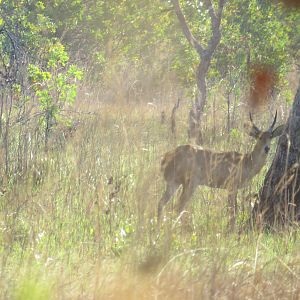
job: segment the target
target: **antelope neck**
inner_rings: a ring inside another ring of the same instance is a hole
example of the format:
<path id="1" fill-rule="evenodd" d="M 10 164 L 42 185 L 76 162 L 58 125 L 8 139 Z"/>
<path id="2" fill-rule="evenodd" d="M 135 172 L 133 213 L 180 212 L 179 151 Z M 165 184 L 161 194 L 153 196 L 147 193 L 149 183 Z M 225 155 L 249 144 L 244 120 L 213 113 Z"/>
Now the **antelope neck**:
<path id="1" fill-rule="evenodd" d="M 262 146 L 261 144 L 257 143 L 254 147 L 253 151 L 248 155 L 249 159 L 249 162 L 252 166 L 251 170 L 252 170 L 254 174 L 258 173 L 261 169 L 265 163 L 268 153 L 266 153 L 264 149 L 265 147 L 265 145 Z"/>

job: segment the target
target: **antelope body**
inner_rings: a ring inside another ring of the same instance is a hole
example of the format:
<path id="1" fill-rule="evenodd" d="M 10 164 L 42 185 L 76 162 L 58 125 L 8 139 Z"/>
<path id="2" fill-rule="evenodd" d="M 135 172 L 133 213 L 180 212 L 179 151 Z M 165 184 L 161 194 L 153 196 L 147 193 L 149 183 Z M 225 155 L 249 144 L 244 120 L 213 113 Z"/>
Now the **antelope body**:
<path id="1" fill-rule="evenodd" d="M 164 206 L 172 197 L 182 184 L 182 191 L 177 206 L 177 211 L 179 214 L 190 199 L 197 186 L 202 185 L 214 188 L 220 188 L 229 190 L 229 199 L 230 219 L 232 224 L 234 222 L 236 213 L 236 196 L 237 190 L 247 184 L 261 169 L 265 163 L 270 147 L 271 139 L 279 135 L 283 132 L 284 126 L 282 125 L 273 130 L 277 116 L 277 111 L 273 123 L 267 131 L 260 131 L 254 124 L 250 113 L 250 118 L 252 125 L 249 135 L 254 137 L 257 141 L 251 153 L 242 154 L 237 152 L 217 152 L 205 149 L 199 146 L 190 144 L 178 146 L 175 150 L 170 151 L 165 154 L 161 162 L 161 170 L 167 184 L 166 189 L 158 205 L 158 220 L 160 219 L 161 213 Z"/>

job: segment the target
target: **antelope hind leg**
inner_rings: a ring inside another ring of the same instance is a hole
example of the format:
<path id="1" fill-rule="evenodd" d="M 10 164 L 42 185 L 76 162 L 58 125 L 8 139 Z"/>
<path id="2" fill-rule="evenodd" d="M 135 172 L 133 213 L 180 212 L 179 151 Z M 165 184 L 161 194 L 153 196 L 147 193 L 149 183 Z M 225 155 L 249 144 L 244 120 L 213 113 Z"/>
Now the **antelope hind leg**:
<path id="1" fill-rule="evenodd" d="M 182 192 L 180 196 L 180 198 L 177 204 L 176 210 L 179 215 L 183 210 L 186 205 L 191 198 L 197 186 L 197 185 L 193 184 L 195 183 L 189 182 L 189 183 L 183 186 L 183 188 Z"/>
<path id="2" fill-rule="evenodd" d="M 235 190 L 233 191 L 229 191 L 228 196 L 228 201 L 229 219 L 229 229 L 232 230 L 234 229 L 236 221 L 237 209 L 237 191 Z"/>

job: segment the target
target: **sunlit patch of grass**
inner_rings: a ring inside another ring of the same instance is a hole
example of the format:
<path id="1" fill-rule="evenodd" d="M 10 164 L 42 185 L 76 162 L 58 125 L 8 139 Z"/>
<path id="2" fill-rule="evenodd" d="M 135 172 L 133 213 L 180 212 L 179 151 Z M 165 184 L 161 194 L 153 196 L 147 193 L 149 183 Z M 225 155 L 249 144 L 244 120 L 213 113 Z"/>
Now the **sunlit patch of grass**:
<path id="1" fill-rule="evenodd" d="M 41 299 L 47 300 L 52 298 L 51 295 L 51 288 L 49 284 L 49 282 L 41 282 L 40 283 L 38 279 L 23 279 L 25 280 L 19 282 L 18 286 L 16 288 L 14 295 L 14 299 L 19 300 L 43 300 Z"/>

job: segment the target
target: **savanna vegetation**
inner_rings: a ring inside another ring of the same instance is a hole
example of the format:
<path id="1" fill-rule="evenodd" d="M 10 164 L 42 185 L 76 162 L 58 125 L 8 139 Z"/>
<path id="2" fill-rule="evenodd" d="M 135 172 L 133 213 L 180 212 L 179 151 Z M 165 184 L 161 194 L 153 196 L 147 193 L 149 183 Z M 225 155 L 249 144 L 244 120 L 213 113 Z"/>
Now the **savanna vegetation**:
<path id="1" fill-rule="evenodd" d="M 296 299 L 300 298 L 300 234 L 297 209 L 293 211 L 293 218 L 284 219 L 277 227 L 273 215 L 267 219 L 268 226 L 255 226 L 257 214 L 291 197 L 292 190 L 298 198 L 299 123 L 300 97 L 294 100 L 299 83 L 300 29 L 300 13 L 296 1 L 240 0 L 216 1 L 106 0 L 0 0 L 0 299 Z M 240 190 L 237 197 L 238 209 L 235 229 L 228 230 L 227 191 L 205 187 L 198 188 L 184 214 L 178 216 L 174 211 L 175 200 L 164 209 L 161 223 L 157 225 L 157 206 L 164 189 L 164 181 L 160 172 L 160 161 L 163 154 L 179 145 L 193 141 L 213 150 L 249 152 L 254 144 L 244 125 L 248 121 L 249 110 L 259 128 L 268 128 L 277 109 L 277 124 L 288 124 L 286 132 L 290 134 L 292 142 L 282 136 L 273 162 L 277 140 L 273 143 L 266 165 L 248 186 Z M 278 172 L 289 153 L 293 153 L 291 163 L 293 177 L 285 177 L 285 188 L 273 198 L 265 192 L 282 180 Z M 270 177 L 272 166 L 279 166 L 275 184 Z M 266 206 L 258 206 L 259 195 Z M 287 203 L 299 209 L 299 202 Z M 276 205 L 284 210 L 286 206 Z"/>

